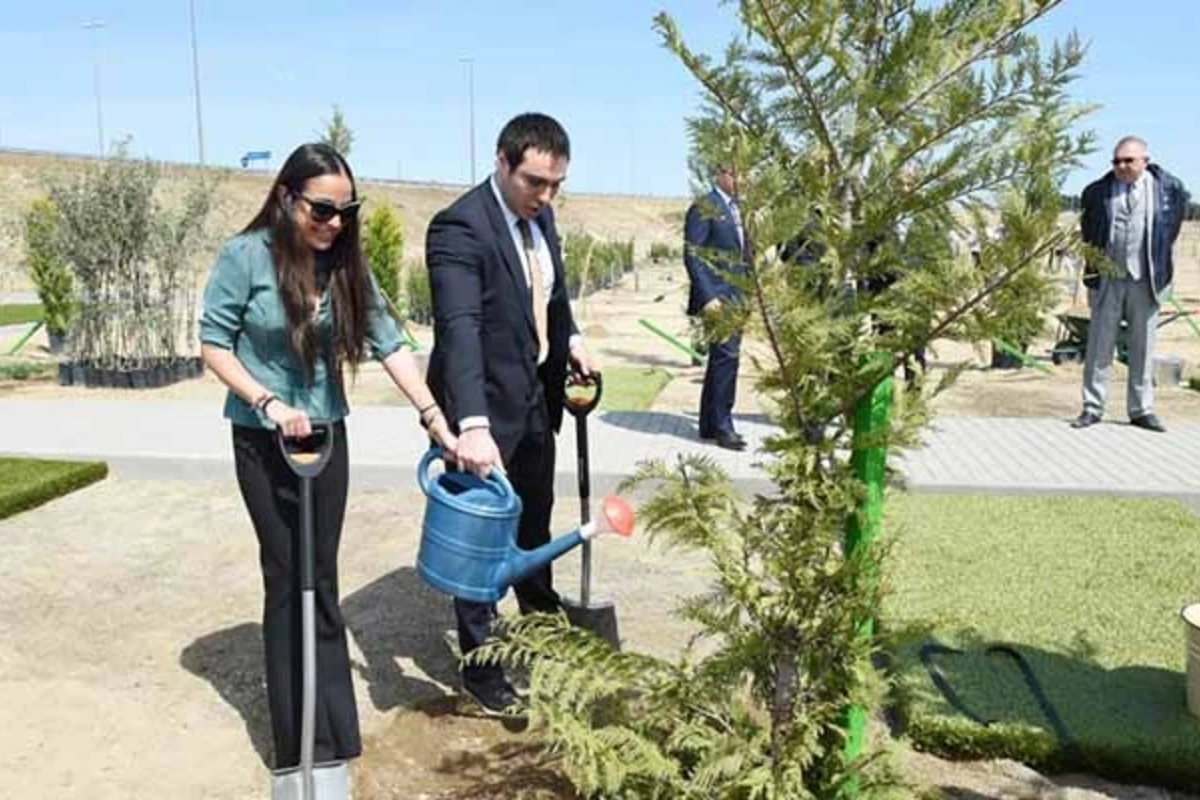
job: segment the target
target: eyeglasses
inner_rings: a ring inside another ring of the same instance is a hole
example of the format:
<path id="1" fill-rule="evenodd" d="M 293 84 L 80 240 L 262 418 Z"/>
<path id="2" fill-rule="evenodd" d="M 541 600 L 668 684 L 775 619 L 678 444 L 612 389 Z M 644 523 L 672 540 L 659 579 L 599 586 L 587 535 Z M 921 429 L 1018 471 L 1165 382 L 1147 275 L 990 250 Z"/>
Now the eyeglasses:
<path id="1" fill-rule="evenodd" d="M 302 194 L 297 195 L 308 204 L 310 217 L 317 223 L 328 223 L 335 217 L 340 217 L 343 223 L 351 223 L 355 220 L 362 201 L 353 201 L 341 206 L 338 206 L 327 200 L 314 199 Z"/>
<path id="2" fill-rule="evenodd" d="M 1111 162 L 1113 166 L 1123 166 L 1135 164 L 1142 159 L 1139 157 L 1122 157 L 1118 158 L 1113 158 Z"/>

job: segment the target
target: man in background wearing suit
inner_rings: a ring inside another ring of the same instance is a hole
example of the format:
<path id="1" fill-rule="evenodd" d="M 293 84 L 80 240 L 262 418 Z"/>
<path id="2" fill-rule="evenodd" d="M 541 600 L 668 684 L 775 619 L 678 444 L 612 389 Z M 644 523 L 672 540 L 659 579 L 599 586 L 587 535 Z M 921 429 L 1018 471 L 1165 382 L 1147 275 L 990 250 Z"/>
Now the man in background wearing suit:
<path id="1" fill-rule="evenodd" d="M 715 172 L 713 190 L 690 206 L 686 215 L 684 231 L 684 261 L 690 283 L 687 314 L 691 316 L 715 314 L 725 303 L 741 302 L 741 292 L 726 280 L 726 274 L 744 275 L 747 249 L 736 193 L 735 175 L 728 167 L 718 167 Z M 710 343 L 700 403 L 699 437 L 726 449 L 745 450 L 745 441 L 733 428 L 732 411 L 735 400 L 741 335 L 735 334 L 723 341 Z"/>
<path id="2" fill-rule="evenodd" d="M 1082 386 L 1083 410 L 1072 423 L 1073 428 L 1086 428 L 1101 422 L 1113 367 L 1114 350 L 1122 321 L 1128 325 L 1128 351 L 1127 410 L 1131 426 L 1162 433 L 1166 429 L 1154 412 L 1153 368 L 1160 299 L 1168 295 L 1173 278 L 1173 248 L 1186 213 L 1189 196 L 1180 180 L 1150 161 L 1145 140 L 1127 135 L 1114 148 L 1111 170 L 1082 191 L 1080 224 L 1083 241 L 1109 258 L 1116 267 L 1115 274 L 1101 275 L 1094 263 L 1086 264 L 1084 282 L 1088 287 L 1091 313 Z"/>
<path id="3" fill-rule="evenodd" d="M 558 122 L 544 114 L 526 113 L 509 120 L 499 135 L 494 174 L 433 217 L 426 235 L 426 257 L 431 283 L 435 338 L 427 382 L 458 436 L 458 466 L 484 476 L 494 467 L 502 466 L 523 504 L 518 530 L 518 546 L 529 549 L 549 541 L 555 466 L 555 435 L 561 423 L 568 362 L 584 376 L 590 374 L 589 358 L 574 323 L 566 290 L 560 242 L 550 205 L 565 179 L 570 155 L 568 135 Z M 468 665 L 462 670 L 463 689 L 489 713 L 505 713 L 518 699 L 499 665 Z M 495 606 L 455 599 L 460 650 L 465 656 L 490 636 Z M 521 612 L 558 612 L 561 602 L 552 585 L 551 567 L 547 566 L 513 586 Z"/>

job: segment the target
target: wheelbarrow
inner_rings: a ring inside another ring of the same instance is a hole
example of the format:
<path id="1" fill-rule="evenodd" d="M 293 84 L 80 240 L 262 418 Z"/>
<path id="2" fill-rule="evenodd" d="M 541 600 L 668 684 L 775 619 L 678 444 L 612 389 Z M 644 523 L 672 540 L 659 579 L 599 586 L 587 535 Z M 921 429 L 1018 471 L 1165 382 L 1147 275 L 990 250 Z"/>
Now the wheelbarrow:
<path id="1" fill-rule="evenodd" d="M 1060 324 L 1060 334 L 1051 354 L 1052 361 L 1055 365 L 1074 362 L 1082 362 L 1086 356 L 1086 350 L 1090 325 L 1090 315 L 1076 310 L 1069 310 L 1056 316 Z M 1118 362 L 1128 365 L 1128 324 L 1121 319 L 1116 338 L 1116 355 Z M 1176 310 L 1168 314 L 1161 314 L 1156 328 L 1160 329 L 1182 318 L 1190 318 L 1191 313 L 1176 304 Z"/>

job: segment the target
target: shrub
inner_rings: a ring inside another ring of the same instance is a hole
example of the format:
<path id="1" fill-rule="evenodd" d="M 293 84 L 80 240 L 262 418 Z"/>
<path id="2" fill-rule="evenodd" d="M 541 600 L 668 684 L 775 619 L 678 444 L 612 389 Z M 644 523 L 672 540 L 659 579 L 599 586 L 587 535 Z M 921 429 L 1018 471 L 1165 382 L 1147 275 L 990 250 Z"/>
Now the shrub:
<path id="1" fill-rule="evenodd" d="M 60 251 L 58 208 L 50 198 L 39 198 L 31 203 L 24 217 L 24 233 L 27 265 L 31 279 L 35 285 L 43 308 L 43 318 L 49 334 L 61 336 L 66 333 L 75 315 L 74 287 L 70 268 Z"/>
<path id="2" fill-rule="evenodd" d="M 400 270 L 403 256 L 404 236 L 402 224 L 389 203 L 381 206 L 367 219 L 363 229 L 363 252 L 381 293 L 394 304 L 400 302 Z"/>

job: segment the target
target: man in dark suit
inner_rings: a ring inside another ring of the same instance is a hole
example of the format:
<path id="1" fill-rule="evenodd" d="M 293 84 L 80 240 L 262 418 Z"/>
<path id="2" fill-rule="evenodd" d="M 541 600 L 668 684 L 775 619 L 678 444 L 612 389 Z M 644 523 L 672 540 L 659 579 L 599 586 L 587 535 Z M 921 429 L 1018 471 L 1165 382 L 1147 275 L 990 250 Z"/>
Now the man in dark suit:
<path id="1" fill-rule="evenodd" d="M 499 135 L 494 174 L 433 217 L 426 235 L 426 257 L 431 283 L 435 338 L 427 375 L 430 387 L 458 436 L 457 465 L 485 476 L 493 466 L 502 466 L 523 504 L 518 530 L 518 546 L 529 549 L 549 541 L 555 465 L 555 434 L 560 427 L 568 362 L 583 375 L 589 375 L 589 358 L 573 320 L 566 289 L 560 242 L 550 204 L 565 179 L 570 154 L 568 135 L 558 122 L 545 115 L 527 112 L 509 121 Z M 499 666 L 470 666 L 463 668 L 463 688 L 488 712 L 501 713 L 518 699 Z M 455 599 L 460 648 L 464 656 L 490 636 L 495 606 Z M 560 606 L 549 565 L 514 586 L 521 612 L 557 612 Z"/>
<path id="2" fill-rule="evenodd" d="M 733 172 L 725 167 L 718 167 L 715 173 L 713 190 L 690 206 L 686 215 L 684 231 L 684 261 L 690 283 L 687 314 L 692 317 L 716 314 L 723 304 L 741 302 L 741 292 L 727 280 L 726 276 L 744 274 L 748 250 L 736 197 L 736 182 Z M 709 440 L 726 449 L 743 450 L 746 442 L 733 428 L 732 411 L 735 400 L 741 336 L 735 333 L 725 341 L 710 343 L 700 403 L 699 434 L 701 439 Z"/>

